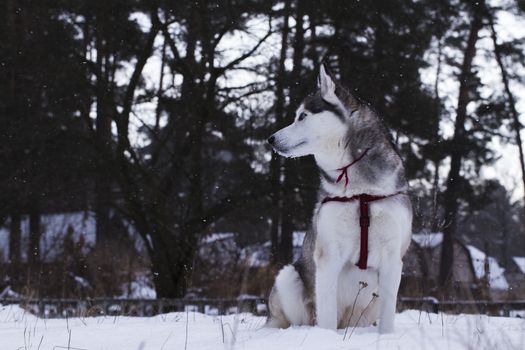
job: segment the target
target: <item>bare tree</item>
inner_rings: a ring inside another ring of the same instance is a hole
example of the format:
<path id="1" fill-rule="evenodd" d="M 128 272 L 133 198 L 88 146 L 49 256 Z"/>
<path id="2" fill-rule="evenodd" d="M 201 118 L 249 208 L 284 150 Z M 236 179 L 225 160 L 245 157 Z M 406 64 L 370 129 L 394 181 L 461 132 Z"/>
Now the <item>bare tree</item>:
<path id="1" fill-rule="evenodd" d="M 456 119 L 454 125 L 454 133 L 451 143 L 451 156 L 450 160 L 451 164 L 446 184 L 446 190 L 444 196 L 444 219 L 446 226 L 443 233 L 443 240 L 440 263 L 439 282 L 445 292 L 453 273 L 454 259 L 453 246 L 456 234 L 457 214 L 459 200 L 458 196 L 461 180 L 460 171 L 465 150 L 463 146 L 466 139 L 465 134 L 465 123 L 467 116 L 467 106 L 470 101 L 469 93 L 471 88 L 470 84 L 472 73 L 472 66 L 473 60 L 476 54 L 476 44 L 478 40 L 478 34 L 482 26 L 482 15 L 481 6 L 474 6 L 472 19 L 470 25 L 469 34 L 464 52 L 463 61 L 459 78 L 460 83 L 458 100 L 458 104 L 456 110 Z"/>
<path id="2" fill-rule="evenodd" d="M 174 19 L 161 19 L 156 9 L 152 11 L 152 26 L 137 57 L 137 62 L 125 91 L 120 112 L 113 111 L 114 119 L 117 126 L 117 143 L 113 159 L 118 169 L 118 184 L 123 193 L 124 205 L 120 209 L 134 224 L 144 241 L 152 264 L 153 279 L 158 297 L 179 297 L 185 294 L 190 282 L 193 261 L 197 248 L 198 241 L 205 229 L 248 199 L 258 199 L 266 189 L 262 188 L 246 193 L 227 192 L 218 198 L 212 196 L 206 191 L 208 178 L 213 175 L 210 171 L 207 143 L 209 126 L 225 113 L 219 110 L 216 91 L 219 78 L 242 65 L 244 61 L 253 55 L 272 33 L 272 28 L 252 47 L 235 58 L 221 66 L 217 65 L 217 46 L 222 36 L 231 29 L 236 17 L 226 19 L 223 27 L 211 27 L 212 15 L 207 2 L 199 2 L 197 6 L 187 6 L 184 13 L 186 51 L 184 55 L 179 52 L 175 35 L 170 30 L 169 21 Z M 172 101 L 178 107 L 171 115 L 166 126 L 158 130 L 148 129 L 153 142 L 148 151 L 152 158 L 145 159 L 130 141 L 130 117 L 134 103 L 134 97 L 144 66 L 153 52 L 153 43 L 160 31 L 172 56 L 169 62 L 173 74 L 180 74 L 183 78 L 180 88 L 180 96 Z M 185 195 L 179 196 L 178 191 L 183 191 Z M 181 183 L 185 184 L 182 190 Z"/>

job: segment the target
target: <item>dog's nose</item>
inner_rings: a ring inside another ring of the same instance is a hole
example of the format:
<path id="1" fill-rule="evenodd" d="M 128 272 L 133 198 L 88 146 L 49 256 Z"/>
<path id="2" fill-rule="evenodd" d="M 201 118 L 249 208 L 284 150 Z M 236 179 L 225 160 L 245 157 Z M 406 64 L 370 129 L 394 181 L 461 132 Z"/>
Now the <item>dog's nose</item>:
<path id="1" fill-rule="evenodd" d="M 267 140 L 268 143 L 272 145 L 274 144 L 275 140 L 275 136 L 271 135 L 273 136 L 270 136 Z"/>

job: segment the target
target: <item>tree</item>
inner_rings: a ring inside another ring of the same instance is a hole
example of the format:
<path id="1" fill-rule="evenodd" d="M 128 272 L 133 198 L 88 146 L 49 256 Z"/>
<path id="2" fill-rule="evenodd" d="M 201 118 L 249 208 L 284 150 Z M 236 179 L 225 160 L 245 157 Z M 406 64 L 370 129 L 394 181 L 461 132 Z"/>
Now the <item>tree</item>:
<path id="1" fill-rule="evenodd" d="M 519 115 L 516 108 L 516 102 L 510 88 L 510 83 L 507 71 L 503 62 L 503 50 L 502 45 L 498 43 L 498 38 L 496 30 L 495 31 L 492 9 L 488 8 L 486 10 L 486 17 L 488 18 L 492 42 L 494 47 L 494 53 L 498 66 L 500 70 L 506 96 L 508 100 L 508 105 L 513 122 L 513 126 L 516 136 L 516 142 L 519 152 L 519 159 L 522 177 L 522 181 L 524 190 L 524 197 L 525 195 L 525 155 L 524 155 L 522 139 L 520 134 L 522 127 L 519 119 Z M 511 50 L 518 55 L 519 57 L 524 58 L 522 53 L 517 45 L 514 45 L 515 49 Z M 525 204 L 525 197 L 524 202 Z M 525 212 L 524 217 L 525 219 Z"/>
<path id="2" fill-rule="evenodd" d="M 255 53 L 272 32 L 264 36 L 249 50 L 221 66 L 215 65 L 220 57 L 218 46 L 223 36 L 234 30 L 243 29 L 245 8 L 203 1 L 195 5 L 184 3 L 146 6 L 151 25 L 146 32 L 136 31 L 137 24 L 126 15 L 119 17 L 123 27 L 134 26 L 138 37 L 126 56 L 118 55 L 119 50 L 109 52 L 111 67 L 99 72 L 95 61 L 88 62 L 98 84 L 111 83 L 104 97 L 110 107 L 108 113 L 116 126 L 116 137 L 112 143 L 103 145 L 104 165 L 116 175 L 113 179 L 121 192 L 122 203 L 113 203 L 135 226 L 143 238 L 151 260 L 153 277 L 158 297 L 175 297 L 184 295 L 189 283 L 192 263 L 198 241 L 205 229 L 247 199 L 257 198 L 259 191 L 239 193 L 224 181 L 227 174 L 221 164 L 233 162 L 220 155 L 214 132 L 229 136 L 233 124 L 222 124 L 232 117 L 219 108 L 226 101 L 217 98 L 221 79 Z M 148 60 L 155 52 L 155 39 L 160 32 L 168 48 L 169 57 L 167 61 L 173 77 L 182 76 L 179 93 L 172 95 L 149 91 L 141 86 L 143 71 Z M 165 126 L 156 126 L 132 113 L 137 101 L 150 99 L 157 96 L 157 112 L 160 118 L 167 117 Z M 129 81 L 118 87 L 114 79 L 104 79 L 104 72 L 112 78 L 119 64 L 131 59 L 135 60 Z M 132 140 L 131 120 L 136 120 L 142 124 L 138 131 L 151 140 L 145 146 L 135 145 Z M 241 158 L 239 165 L 227 164 L 247 174 L 246 181 L 253 175 L 246 158 Z M 181 34 L 173 34 L 170 26 L 175 23 L 183 28 Z M 181 54 L 178 45 L 180 39 L 185 43 L 185 53 Z M 121 11 L 128 14 L 132 7 Z M 250 188 L 245 184 L 241 188 Z M 221 169 L 222 173 L 213 169 Z"/>
<path id="3" fill-rule="evenodd" d="M 476 174 L 482 165 L 489 164 L 499 153 L 488 144 L 495 137 L 507 144 L 512 140 L 500 130 L 502 124 L 520 136 L 516 96 L 511 93 L 522 58 L 520 42 L 501 42 L 492 26 L 487 26 L 491 31 L 495 58 L 502 74 L 504 94 L 493 90 L 489 97 L 476 74 L 483 64 L 475 65 L 476 45 L 484 17 L 490 21 L 497 8 L 482 10 L 484 4 L 464 1 L 347 1 L 329 2 L 285 0 L 270 3 L 259 0 L 205 0 L 196 2 L 134 1 L 15 2 L 7 0 L 0 24 L 0 70 L 4 79 L 0 80 L 0 163 L 1 222 L 10 222 L 10 259 L 21 266 L 21 231 L 26 215 L 31 217 L 31 244 L 27 252 L 38 268 L 42 214 L 78 210 L 93 210 L 97 217 L 97 248 L 105 252 L 106 263 L 119 261 L 112 248 L 118 231 L 115 222 L 119 217 L 135 226 L 146 247 L 158 297 L 182 297 L 192 282 L 192 264 L 200 239 L 210 232 L 239 231 L 237 244 L 261 243 L 271 238 L 273 264 L 286 264 L 292 260 L 293 231 L 307 229 L 316 198 L 319 179 L 312 158 L 286 160 L 270 153 L 265 141 L 269 135 L 291 122 L 301 99 L 314 89 L 320 62 L 325 61 L 354 94 L 375 107 L 391 129 L 392 141 L 406 161 L 407 174 L 420 199 L 416 226 L 438 229 L 442 221 L 446 223 L 442 277 L 450 276 L 450 244 L 467 214 L 478 211 L 493 185 Z M 441 90 L 440 79 L 460 78 L 459 102 L 453 108 Z M 448 156 L 452 164 L 441 194 L 439 170 L 446 168 Z M 449 139 L 442 128 L 453 115 L 455 134 Z M 422 72 L 435 71 L 434 83 L 423 84 Z M 445 220 L 436 220 L 442 212 Z"/>
<path id="4" fill-rule="evenodd" d="M 293 235 L 294 227 L 297 227 L 294 217 L 296 216 L 296 212 L 295 208 L 297 204 L 301 199 L 296 190 L 301 182 L 299 175 L 301 168 L 304 168 L 304 160 L 299 161 L 284 159 L 284 177 L 282 193 L 282 207 L 280 247 L 280 262 L 284 265 L 292 262 L 293 258 Z M 303 62 L 305 47 L 305 32 L 304 23 L 305 7 L 303 1 L 295 1 L 295 31 L 293 39 L 293 67 L 290 75 L 286 77 L 290 81 L 289 85 L 288 94 L 290 98 L 286 111 L 286 116 L 285 120 L 289 123 L 295 119 L 295 112 L 301 100 L 304 96 L 305 92 L 309 87 L 298 83 L 304 71 Z"/>
<path id="5" fill-rule="evenodd" d="M 467 116 L 467 106 L 470 101 L 469 93 L 471 92 L 472 82 L 472 65 L 474 57 L 476 54 L 476 44 L 478 40 L 478 33 L 482 26 L 482 11 L 481 6 L 474 6 L 470 27 L 459 78 L 460 83 L 458 101 L 454 130 L 454 134 L 451 141 L 451 151 L 450 160 L 451 164 L 446 185 L 446 191 L 444 195 L 444 220 L 447 226 L 444 228 L 442 250 L 441 254 L 439 279 L 440 285 L 446 288 L 452 275 L 453 263 L 453 245 L 456 229 L 456 222 L 457 216 L 459 187 L 461 183 L 460 170 L 462 161 L 467 148 L 465 148 L 466 139 L 465 130 L 465 123 Z"/>
<path id="6" fill-rule="evenodd" d="M 272 151 L 272 157 L 270 163 L 270 175 L 272 191 L 272 202 L 273 206 L 271 215 L 270 241 L 271 239 L 271 260 L 273 265 L 277 265 L 280 261 L 280 233 L 282 233 L 283 195 L 283 185 L 281 181 L 283 170 L 283 160 L 281 156 Z M 285 96 L 286 74 L 285 62 L 287 58 L 288 45 L 290 28 L 289 25 L 289 20 L 291 8 L 291 1 L 287 0 L 284 5 L 283 14 L 283 23 L 281 31 L 281 42 L 280 55 L 277 70 L 275 74 L 275 83 L 276 87 L 275 98 L 275 110 L 274 108 L 276 130 L 284 127 L 286 122 L 285 115 Z"/>
<path id="7" fill-rule="evenodd" d="M 79 146 L 85 131 L 80 120 L 74 116 L 79 111 L 78 96 L 84 95 L 83 72 L 71 54 L 75 47 L 75 42 L 71 24 L 63 22 L 59 17 L 62 12 L 61 4 L 34 3 L 26 2 L 18 4 L 8 0 L 1 31 L 2 39 L 7 44 L 0 47 L 2 57 L 7 57 L 0 69 L 7 79 L 0 80 L 0 92 L 3 97 L 0 101 L 0 131 L 3 141 L 0 156 L 3 166 L 0 174 L 3 197 L 2 217 L 10 216 L 10 259 L 14 262 L 13 276 L 22 275 L 18 269 L 21 262 L 21 224 L 24 214 L 29 216 L 29 242 L 26 253 L 30 267 L 29 272 L 39 272 L 41 235 L 40 217 L 44 212 L 65 206 L 58 203 L 60 198 L 66 203 L 79 205 L 86 192 L 86 188 L 78 185 L 86 180 L 86 167 L 75 168 L 86 155 Z"/>

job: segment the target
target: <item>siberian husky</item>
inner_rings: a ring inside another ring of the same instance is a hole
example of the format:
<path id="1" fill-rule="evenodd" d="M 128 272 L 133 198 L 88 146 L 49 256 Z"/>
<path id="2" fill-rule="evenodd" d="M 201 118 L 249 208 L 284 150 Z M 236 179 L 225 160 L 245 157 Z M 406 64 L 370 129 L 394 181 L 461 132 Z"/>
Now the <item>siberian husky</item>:
<path id="1" fill-rule="evenodd" d="M 410 243 L 412 216 L 411 203 L 406 193 L 408 186 L 402 161 L 389 140 L 388 133 L 378 116 L 367 104 L 363 104 L 333 78 L 322 65 L 318 79 L 318 92 L 307 97 L 298 108 L 293 123 L 271 135 L 268 141 L 276 152 L 286 157 L 314 156 L 321 176 L 321 187 L 310 230 L 304 239 L 301 256 L 294 264 L 286 266 L 279 272 L 269 297 L 269 315 L 266 326 L 283 328 L 292 325 L 315 325 L 328 329 L 374 325 L 379 319 L 379 333 L 393 332 L 397 297 L 402 271 L 402 258 Z"/>

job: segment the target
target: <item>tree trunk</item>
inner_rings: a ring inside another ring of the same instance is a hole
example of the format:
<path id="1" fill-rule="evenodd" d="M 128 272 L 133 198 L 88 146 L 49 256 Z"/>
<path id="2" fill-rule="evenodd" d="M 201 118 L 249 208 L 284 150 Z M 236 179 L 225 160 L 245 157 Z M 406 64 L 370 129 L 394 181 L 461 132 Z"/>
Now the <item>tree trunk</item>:
<path id="1" fill-rule="evenodd" d="M 12 279 L 14 278 L 15 274 L 19 273 L 18 268 L 19 270 L 21 259 L 21 218 L 19 213 L 15 211 L 11 214 L 10 219 L 10 225 L 9 248 L 9 260 L 11 267 L 12 274 L 11 275 Z"/>
<path id="2" fill-rule="evenodd" d="M 28 258 L 28 262 L 32 265 L 37 264 L 40 260 L 40 248 L 41 228 L 41 224 L 40 219 L 41 219 L 39 202 L 37 198 L 32 198 L 32 202 L 29 209 L 29 248 L 27 254 Z"/>
<path id="3" fill-rule="evenodd" d="M 5 17 L 1 16 L 6 22 L 6 27 L 8 31 L 7 39 L 5 43 L 9 53 L 7 60 L 7 76 L 5 77 L 8 82 L 8 93 L 6 97 L 9 101 L 6 105 L 5 114 L 13 119 L 19 119 L 18 110 L 18 99 L 16 79 L 17 75 L 16 68 L 16 59 L 14 56 L 17 51 L 16 46 L 17 40 L 17 29 L 15 21 L 14 0 L 7 0 L 5 4 Z M 15 201 L 17 196 L 17 189 L 12 189 L 12 200 L 10 204 L 12 209 L 11 217 L 9 243 L 9 258 L 11 270 L 11 277 L 12 279 L 19 274 L 18 268 L 20 267 L 21 257 L 21 219 L 19 210 Z M 14 158 L 14 154 L 9 157 Z"/>
<path id="4" fill-rule="evenodd" d="M 159 135 L 160 125 L 160 119 L 162 110 L 161 107 L 161 101 L 163 92 L 164 80 L 164 70 L 166 62 L 166 52 L 167 46 L 166 39 L 164 39 L 162 49 L 161 57 L 161 61 L 159 83 L 159 87 L 157 93 L 157 104 L 155 114 L 155 122 L 154 131 L 155 135 Z"/>
<path id="5" fill-rule="evenodd" d="M 385 98 L 386 92 L 386 78 L 384 74 L 382 74 L 383 70 L 383 62 L 389 57 L 385 57 L 384 50 L 385 44 L 387 37 L 385 22 L 383 18 L 383 14 L 384 10 L 380 1 L 376 1 L 376 8 L 374 19 L 374 36 L 373 53 L 375 69 L 375 75 L 376 83 L 372 85 L 374 93 L 374 106 L 378 111 L 380 113 L 385 113 L 386 107 L 386 102 Z"/>
<path id="6" fill-rule="evenodd" d="M 190 121 L 189 130 L 184 143 L 178 151 L 180 159 L 184 158 L 189 168 L 187 178 L 189 185 L 185 208 L 185 219 L 192 218 L 201 218 L 203 214 L 204 204 L 202 160 L 203 154 L 203 140 L 206 130 L 206 124 L 210 116 L 206 95 L 202 87 L 197 81 L 204 81 L 205 67 L 200 67 L 195 55 L 196 45 L 199 39 L 210 40 L 200 31 L 199 22 L 207 17 L 207 9 L 205 3 L 200 3 L 191 10 L 186 39 L 187 46 L 186 55 L 184 61 L 189 70 L 183 75 L 180 99 L 183 105 L 185 118 Z M 151 256 L 155 287 L 158 298 L 165 298 L 184 297 L 190 284 L 193 266 L 194 255 L 197 250 L 198 239 L 202 230 L 199 225 L 186 225 L 182 222 L 180 232 L 174 232 L 174 225 L 169 214 L 147 213 L 146 216 L 154 219 L 155 230 L 151 231 L 151 238 L 153 246 L 153 252 Z M 154 201 L 162 212 L 167 206 L 166 199 L 166 193 L 162 193 L 158 201 Z M 178 176 L 169 172 L 168 177 Z M 160 181 L 164 184 L 171 181 Z"/>
<path id="7" fill-rule="evenodd" d="M 282 203 L 283 195 L 281 178 L 282 176 L 283 157 L 272 151 L 272 156 L 270 164 L 270 177 L 272 192 L 272 217 L 270 230 L 271 248 L 271 252 L 270 256 L 272 265 L 277 265 L 279 261 L 279 254 L 282 218 Z M 285 126 L 285 84 L 286 78 L 285 61 L 287 57 L 289 29 L 290 0 L 287 0 L 283 12 L 283 22 L 280 57 L 278 69 L 276 73 L 276 83 L 275 124 L 278 130 Z"/>
<path id="8" fill-rule="evenodd" d="M 317 49 L 317 33 L 316 29 L 317 25 L 317 21 L 316 8 L 312 6 L 309 7 L 308 16 L 309 20 L 310 38 L 311 43 L 309 51 L 309 56 L 313 64 L 313 70 L 314 74 L 318 74 L 320 68 L 320 64 Z"/>
<path id="9" fill-rule="evenodd" d="M 294 225 L 293 218 L 295 214 L 294 209 L 297 204 L 297 194 L 293 189 L 297 185 L 298 171 L 297 167 L 301 164 L 290 159 L 285 159 L 284 168 L 285 175 L 283 192 L 285 193 L 283 197 L 282 218 L 280 249 L 280 258 L 283 265 L 292 262 L 293 258 L 293 235 Z M 302 71 L 302 61 L 304 57 L 304 19 L 304 2 L 300 1 L 296 1 L 296 9 L 295 18 L 296 22 L 293 49 L 294 54 L 293 59 L 293 68 L 290 79 L 291 85 L 289 90 L 290 100 L 287 110 L 287 115 L 289 120 L 293 120 L 295 110 L 299 101 L 299 82 Z"/>
<path id="10" fill-rule="evenodd" d="M 96 139 L 96 148 L 100 155 L 96 160 L 95 193 L 96 240 L 97 246 L 104 247 L 109 238 L 109 218 L 111 195 L 111 177 L 107 174 L 109 148 L 111 145 L 111 123 L 112 119 L 110 103 L 109 88 L 109 83 L 108 79 L 110 70 L 108 60 L 109 55 L 107 46 L 106 15 L 102 11 L 98 11 L 95 19 L 96 27 L 95 41 L 97 58 L 96 63 L 98 74 L 96 81 Z"/>
<path id="11" fill-rule="evenodd" d="M 432 207 L 430 220 L 431 220 L 430 228 L 432 232 L 437 232 L 439 228 L 438 213 L 438 204 L 439 182 L 439 170 L 441 162 L 439 152 L 435 151 L 433 160 L 434 168 L 432 191 Z M 436 77 L 434 87 L 434 91 L 435 111 L 438 121 L 435 129 L 433 135 L 432 143 L 437 146 L 440 137 L 439 134 L 439 123 L 441 111 L 441 105 L 439 91 L 439 80 L 441 72 L 442 60 L 442 47 L 441 36 L 438 39 L 438 62 L 436 72 Z"/>
<path id="12" fill-rule="evenodd" d="M 522 140 L 520 133 L 522 127 L 519 119 L 519 115 L 516 109 L 515 99 L 510 89 L 510 85 L 508 75 L 503 62 L 501 49 L 499 44 L 497 42 L 497 34 L 495 30 L 493 18 L 492 14 L 488 8 L 486 12 L 488 18 L 491 31 L 491 36 L 493 43 L 495 57 L 501 72 L 502 80 L 507 98 L 513 121 L 513 127 L 516 134 L 516 141 L 519 152 L 519 158 L 522 177 L 522 182 L 524 195 L 523 217 L 525 221 L 525 161 Z M 524 233 L 525 230 L 521 229 Z"/>
<path id="13" fill-rule="evenodd" d="M 461 70 L 458 102 L 454 134 L 452 141 L 451 162 L 449 173 L 447 179 L 447 187 L 444 196 L 444 217 L 446 225 L 443 234 L 443 239 L 440 264 L 439 283 L 445 293 L 453 275 L 454 257 L 453 248 L 456 231 L 456 224 L 458 204 L 460 173 L 461 165 L 464 152 L 466 109 L 470 101 L 469 96 L 469 78 L 472 73 L 472 64 L 476 51 L 476 45 L 478 38 L 478 33 L 482 26 L 482 17 L 479 10 L 475 10 L 465 51 Z"/>
<path id="14" fill-rule="evenodd" d="M 175 232 L 167 228 L 173 227 L 168 218 L 157 212 L 151 212 L 146 215 L 149 217 L 155 217 L 154 227 L 149 228 L 142 226 L 140 232 L 145 241 L 151 242 L 151 250 L 150 254 L 152 275 L 157 297 L 158 298 L 180 298 L 186 295 L 189 283 L 194 256 L 198 248 L 198 239 L 194 232 L 199 231 L 200 227 L 187 226 L 180 232 Z"/>

